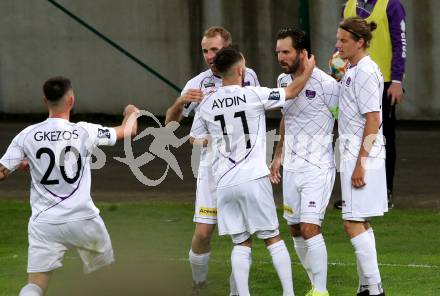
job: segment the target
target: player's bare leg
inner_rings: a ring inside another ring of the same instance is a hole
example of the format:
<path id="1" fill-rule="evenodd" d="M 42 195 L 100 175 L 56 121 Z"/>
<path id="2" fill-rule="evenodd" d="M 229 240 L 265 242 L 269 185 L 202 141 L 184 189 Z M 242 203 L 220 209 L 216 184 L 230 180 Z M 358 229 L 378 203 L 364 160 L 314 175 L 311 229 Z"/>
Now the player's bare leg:
<path id="1" fill-rule="evenodd" d="M 211 224 L 195 223 L 196 224 L 195 231 L 193 235 L 191 247 L 194 253 L 199 254 L 203 254 L 209 252 L 210 252 L 210 245 L 212 236 L 215 229 L 215 224 Z"/>
<path id="2" fill-rule="evenodd" d="M 210 255 L 210 251 L 211 247 L 210 245 L 212 236 L 215 229 L 215 224 L 210 224 L 196 223 L 195 231 L 194 232 L 191 245 L 191 249 L 189 253 L 189 259 L 192 272 L 193 284 L 193 294 L 196 295 L 204 288 L 206 287 L 206 281 L 208 273 L 208 266 Z"/>
<path id="3" fill-rule="evenodd" d="M 22 288 L 19 294 L 19 296 L 43 296 L 45 291 L 47 290 L 48 286 L 52 273 L 53 272 L 42 272 L 40 273 L 29 273 L 28 276 L 28 284 Z"/>
<path id="4" fill-rule="evenodd" d="M 294 295 L 292 275 L 291 262 L 290 256 L 285 244 L 279 235 L 264 240 L 268 250 L 272 258 L 272 261 L 282 285 L 283 289 L 283 296 L 290 296 Z"/>
<path id="5" fill-rule="evenodd" d="M 355 251 L 357 262 L 360 285 L 358 291 L 358 295 L 367 295 L 365 291 L 368 291 L 369 295 L 383 295 L 383 291 L 380 274 L 378 266 L 377 255 L 373 230 L 369 222 L 347 221 L 344 221 L 344 228 L 350 239 Z"/>

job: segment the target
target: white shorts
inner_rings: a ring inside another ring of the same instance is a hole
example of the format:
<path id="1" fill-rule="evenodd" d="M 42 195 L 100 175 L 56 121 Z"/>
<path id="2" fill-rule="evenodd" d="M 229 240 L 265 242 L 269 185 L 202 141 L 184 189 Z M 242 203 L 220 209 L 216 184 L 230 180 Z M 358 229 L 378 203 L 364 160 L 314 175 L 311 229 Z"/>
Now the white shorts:
<path id="1" fill-rule="evenodd" d="M 344 220 L 365 221 L 365 218 L 378 216 L 382 216 L 388 211 L 386 179 L 385 160 L 380 158 L 368 158 L 366 164 L 365 176 L 364 178 L 366 185 L 363 187 L 358 189 L 353 187 L 351 179 L 356 163 L 356 159 L 352 158 L 341 160 L 341 171 L 340 175 L 341 179 L 342 203 L 342 217 Z"/>
<path id="2" fill-rule="evenodd" d="M 283 170 L 283 202 L 284 212 L 283 216 L 287 221 L 288 225 L 303 223 L 309 223 L 321 226 L 325 214 L 326 208 L 329 202 L 335 179 L 335 168 L 322 169 L 318 168 L 313 168 L 309 171 L 303 172 L 294 172 Z"/>
<path id="3" fill-rule="evenodd" d="M 217 189 L 218 221 L 219 235 L 229 235 L 234 236 L 240 234 L 241 238 L 248 237 L 255 233 L 261 238 L 266 239 L 270 237 L 266 237 L 265 233 L 271 233 L 271 238 L 278 234 L 278 220 L 273 196 L 272 187 L 268 176 L 229 187 Z M 233 243 L 238 243 L 235 239 Z"/>
<path id="4" fill-rule="evenodd" d="M 197 182 L 195 212 L 193 221 L 197 223 L 210 224 L 217 224 L 217 209 L 216 188 L 216 184 L 213 176 L 210 169 L 201 167 L 199 170 L 199 174 L 197 180 Z"/>
<path id="5" fill-rule="evenodd" d="M 110 264 L 114 261 L 112 245 L 109 235 L 103 221 L 99 215 L 93 219 L 76 221 L 59 224 L 52 224 L 29 221 L 28 228 L 28 238 L 29 240 L 27 273 L 43 272 L 47 272 L 61 267 L 64 254 L 68 249 L 76 249 L 82 260 L 85 273 L 90 273 Z"/>

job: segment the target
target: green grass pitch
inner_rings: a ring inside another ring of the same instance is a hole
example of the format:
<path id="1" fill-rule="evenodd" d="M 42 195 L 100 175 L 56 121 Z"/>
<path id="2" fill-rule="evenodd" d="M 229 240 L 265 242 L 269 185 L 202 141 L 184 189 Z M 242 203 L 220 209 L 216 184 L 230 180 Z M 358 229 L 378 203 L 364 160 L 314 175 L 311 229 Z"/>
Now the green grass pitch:
<path id="1" fill-rule="evenodd" d="M 55 272 L 47 295 L 190 295 L 191 277 L 187 257 L 194 225 L 192 224 L 193 205 L 185 203 L 141 202 L 137 203 L 97 203 L 111 236 L 117 262 L 109 269 L 89 276 L 83 276 L 80 258 L 73 252 L 67 253 L 64 260 L 64 267 Z M 427 210 L 404 210 L 394 209 L 387 216 L 374 220 L 374 226 L 378 249 L 381 274 L 387 294 L 393 296 L 440 295 L 440 233 L 439 229 L 440 213 Z M 28 203 L 3 200 L 0 204 L 0 296 L 16 295 L 26 279 L 27 249 L 27 222 L 30 212 Z M 323 229 L 329 256 L 328 287 L 330 294 L 336 296 L 354 295 L 357 284 L 357 277 L 354 253 L 348 239 L 343 232 L 339 211 L 329 209 Z M 251 295 L 281 295 L 281 288 L 267 251 L 262 241 L 254 239 L 250 280 Z M 230 271 L 230 253 L 232 246 L 229 237 L 220 237 L 216 235 L 213 240 L 207 295 L 220 296 L 228 295 L 228 279 Z M 310 289 L 307 278 L 294 252 L 292 243 L 287 233 L 287 227 L 280 215 L 280 229 L 289 249 L 293 263 L 294 286 L 296 295 L 303 295 Z"/>

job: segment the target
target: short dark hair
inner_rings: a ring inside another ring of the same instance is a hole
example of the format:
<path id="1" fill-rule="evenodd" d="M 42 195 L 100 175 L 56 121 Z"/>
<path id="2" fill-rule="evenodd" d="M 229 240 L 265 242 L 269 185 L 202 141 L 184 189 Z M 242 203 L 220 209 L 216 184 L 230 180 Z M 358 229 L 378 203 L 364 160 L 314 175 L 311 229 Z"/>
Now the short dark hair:
<path id="1" fill-rule="evenodd" d="M 294 28 L 284 28 L 280 30 L 277 34 L 277 40 L 284 39 L 288 37 L 290 37 L 292 42 L 292 47 L 299 51 L 303 50 L 307 50 L 307 51 L 310 56 L 311 52 L 310 40 L 307 34 L 303 31 L 297 28 L 293 27 Z"/>
<path id="2" fill-rule="evenodd" d="M 58 77 L 53 77 L 49 79 L 44 83 L 43 87 L 43 91 L 45 96 L 48 101 L 52 102 L 56 102 L 60 100 L 68 91 L 72 89 L 71 81 L 67 78 L 60 76 L 56 76 Z"/>
<path id="3" fill-rule="evenodd" d="M 232 46 L 228 47 L 225 47 L 219 50 L 216 55 L 213 62 L 214 64 L 215 69 L 221 74 L 223 74 L 230 70 L 231 67 L 235 64 L 243 59 L 243 57 L 241 53 L 236 47 L 230 47 Z"/>
<path id="4" fill-rule="evenodd" d="M 367 23 L 367 21 L 360 17 L 351 17 L 346 19 L 345 19 L 339 24 L 339 28 L 340 28 L 350 33 L 353 40 L 358 41 L 361 39 L 365 40 L 364 47 L 365 49 L 369 47 L 372 37 L 372 32 L 377 28 L 377 24 L 374 22 Z"/>

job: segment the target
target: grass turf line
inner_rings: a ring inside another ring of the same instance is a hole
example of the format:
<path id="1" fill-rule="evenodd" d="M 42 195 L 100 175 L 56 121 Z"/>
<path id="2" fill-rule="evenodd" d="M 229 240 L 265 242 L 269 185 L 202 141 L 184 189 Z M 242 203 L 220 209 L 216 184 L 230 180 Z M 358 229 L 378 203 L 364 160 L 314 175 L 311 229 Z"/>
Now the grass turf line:
<path id="1" fill-rule="evenodd" d="M 193 204 L 158 202 L 141 202 L 139 203 L 97 203 L 110 234 L 117 260 L 111 269 L 88 276 L 82 275 L 81 259 L 73 252 L 67 253 L 64 262 L 64 267 L 55 273 L 47 296 L 68 295 L 190 295 L 191 276 L 187 258 L 194 226 L 192 222 Z M 379 256 L 382 279 L 388 295 L 408 296 L 419 295 L 440 295 L 440 253 L 438 249 L 440 234 L 438 227 L 440 213 L 426 210 L 402 210 L 394 209 L 384 217 L 373 220 Z M 0 202 L 0 296 L 16 295 L 26 280 L 27 248 L 27 223 L 30 212 L 28 203 L 9 201 Z M 330 294 L 339 296 L 354 295 L 357 283 L 357 277 L 354 253 L 348 239 L 343 232 L 339 211 L 328 210 L 323 227 L 323 232 L 328 250 L 330 264 L 328 274 L 328 287 Z M 262 241 L 254 239 L 250 284 L 252 295 L 281 295 L 281 288 L 267 251 Z M 207 295 L 227 295 L 230 269 L 230 253 L 232 246 L 229 237 L 219 237 L 215 235 L 212 244 L 212 258 L 208 280 L 209 289 Z M 304 295 L 309 288 L 307 277 L 298 261 L 284 221 L 280 216 L 281 232 L 289 249 L 293 263 L 294 285 L 296 295 Z"/>

